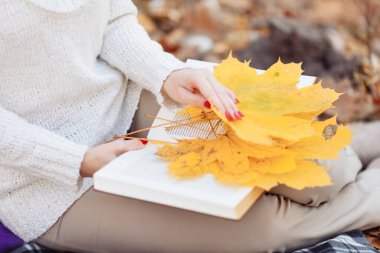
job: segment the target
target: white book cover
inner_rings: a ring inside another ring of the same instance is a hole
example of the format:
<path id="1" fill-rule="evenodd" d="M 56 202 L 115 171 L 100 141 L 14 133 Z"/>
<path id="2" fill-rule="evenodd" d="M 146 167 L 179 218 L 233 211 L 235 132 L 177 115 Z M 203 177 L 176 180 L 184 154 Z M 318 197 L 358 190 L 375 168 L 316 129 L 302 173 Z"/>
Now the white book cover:
<path id="1" fill-rule="evenodd" d="M 149 144 L 144 149 L 125 153 L 105 166 L 94 175 L 94 188 L 97 190 L 142 200 L 189 210 L 202 213 L 236 220 L 241 218 L 258 198 L 262 195 L 263 191 L 259 188 L 230 186 L 224 185 L 216 181 L 213 176 L 208 174 L 196 179 L 186 180 L 182 180 L 174 177 L 168 173 L 167 167 L 167 163 L 156 155 L 157 147 L 153 144 Z M 175 142 L 175 138 L 192 138 L 197 137 L 186 131 L 166 131 L 164 126 L 150 129 L 148 139 L 170 142 Z M 161 125 L 166 123 L 176 117 L 175 111 L 170 111 L 165 108 L 161 108 L 156 117 L 153 126 Z M 212 73 L 213 67 L 218 64 L 193 60 L 187 60 L 187 66 L 194 68 L 204 68 L 209 69 Z M 306 86 L 311 85 L 315 82 L 315 77 L 306 76 L 302 76 L 298 85 L 299 88 Z M 264 71 L 258 70 L 259 73 Z"/>

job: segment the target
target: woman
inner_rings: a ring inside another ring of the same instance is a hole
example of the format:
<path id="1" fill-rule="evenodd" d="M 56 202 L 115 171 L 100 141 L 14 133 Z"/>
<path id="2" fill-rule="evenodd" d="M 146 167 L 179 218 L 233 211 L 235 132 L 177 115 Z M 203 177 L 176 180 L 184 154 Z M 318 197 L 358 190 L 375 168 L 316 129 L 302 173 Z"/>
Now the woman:
<path id="1" fill-rule="evenodd" d="M 151 41 L 136 19 L 136 9 L 130 0 L 0 0 L 0 150 L 1 154 L 0 219 L 5 226 L 25 241 L 36 240 L 43 245 L 56 249 L 84 252 L 138 252 L 142 251 L 165 252 L 241 252 L 264 251 L 302 246 L 337 232 L 380 224 L 379 216 L 359 217 L 376 211 L 374 200 L 379 194 L 374 190 L 380 177 L 380 166 L 375 163 L 374 168 L 365 172 L 354 182 L 362 164 L 350 149 L 343 150 L 340 160 L 329 163 L 331 177 L 337 182 L 333 187 L 309 189 L 299 193 L 282 187 L 273 191 L 305 205 L 317 206 L 337 195 L 333 201 L 318 208 L 307 207 L 278 196 L 264 196 L 241 221 L 237 222 L 93 191 L 90 177 L 99 169 L 120 154 L 145 147 L 138 141 L 117 141 L 101 145 L 116 133 L 124 133 L 131 124 L 142 87 L 152 92 L 160 104 L 173 107 L 179 103 L 208 106 L 211 101 L 233 121 L 242 118 L 237 109 L 235 96 L 205 71 L 186 69 L 184 64 L 164 52 L 158 44 Z M 146 107 L 148 102 L 142 100 L 141 105 Z"/>

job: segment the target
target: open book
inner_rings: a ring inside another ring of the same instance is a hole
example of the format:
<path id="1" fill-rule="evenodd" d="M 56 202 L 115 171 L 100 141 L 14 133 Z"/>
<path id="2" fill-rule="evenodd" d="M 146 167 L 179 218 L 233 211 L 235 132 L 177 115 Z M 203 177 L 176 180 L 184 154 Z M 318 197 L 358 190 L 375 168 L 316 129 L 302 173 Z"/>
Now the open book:
<path id="1" fill-rule="evenodd" d="M 94 174 L 94 189 L 110 193 L 157 203 L 207 214 L 232 219 L 240 219 L 254 203 L 263 193 L 263 189 L 248 187 L 228 186 L 221 184 L 214 179 L 212 175 L 205 175 L 197 179 L 185 180 L 181 180 L 174 177 L 167 172 L 167 163 L 155 155 L 157 148 L 154 144 L 148 144 L 145 149 L 125 153 Z M 181 131 L 169 131 L 164 127 L 151 128 L 147 139 L 158 140 L 168 142 L 175 142 L 175 138 L 179 139 L 199 137 L 199 133 L 190 129 L 181 128 Z M 178 116 L 174 111 L 170 111 L 165 108 L 161 108 L 152 126 L 165 124 L 169 120 L 173 120 Z M 206 62 L 191 60 L 187 60 L 188 67 L 197 68 L 205 68 L 211 71 L 216 64 Z M 315 77 L 306 76 L 302 76 L 298 85 L 300 87 L 311 85 L 315 82 Z"/>

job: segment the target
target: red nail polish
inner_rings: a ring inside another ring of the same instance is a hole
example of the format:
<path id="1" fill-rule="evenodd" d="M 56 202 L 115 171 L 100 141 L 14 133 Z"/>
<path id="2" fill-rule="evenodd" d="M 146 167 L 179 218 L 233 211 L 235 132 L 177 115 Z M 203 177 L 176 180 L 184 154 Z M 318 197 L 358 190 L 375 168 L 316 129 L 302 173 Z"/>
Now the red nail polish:
<path id="1" fill-rule="evenodd" d="M 148 142 L 148 140 L 146 140 L 140 139 L 140 142 L 144 145 L 146 145 Z"/>
<path id="2" fill-rule="evenodd" d="M 242 117 L 244 117 L 244 114 L 240 111 L 238 111 L 238 114 Z"/>
<path id="3" fill-rule="evenodd" d="M 211 105 L 209 101 L 205 101 L 207 102 L 204 102 L 204 106 L 209 109 L 211 109 Z"/>
<path id="4" fill-rule="evenodd" d="M 227 112 L 225 112 L 225 115 L 228 120 L 231 121 L 232 119 L 231 115 Z"/>
<path id="5" fill-rule="evenodd" d="M 237 104 L 241 102 L 236 98 L 235 97 L 235 103 Z"/>
<path id="6" fill-rule="evenodd" d="M 240 114 L 237 112 L 234 113 L 235 118 L 240 120 L 241 118 Z"/>

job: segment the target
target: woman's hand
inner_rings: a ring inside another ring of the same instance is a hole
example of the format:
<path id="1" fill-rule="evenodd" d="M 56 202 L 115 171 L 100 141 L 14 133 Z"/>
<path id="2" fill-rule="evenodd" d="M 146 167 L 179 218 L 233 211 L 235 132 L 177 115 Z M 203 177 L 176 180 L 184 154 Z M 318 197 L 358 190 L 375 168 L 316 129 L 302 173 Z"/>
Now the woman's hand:
<path id="1" fill-rule="evenodd" d="M 224 113 L 229 120 L 241 119 L 243 115 L 238 109 L 236 105 L 238 101 L 234 93 L 218 82 L 211 74 L 208 70 L 198 69 L 181 69 L 171 73 L 163 84 L 163 88 L 167 95 L 177 102 L 184 104 L 190 104 L 210 109 L 210 101 L 219 110 Z"/>
<path id="2" fill-rule="evenodd" d="M 100 169 L 105 165 L 110 162 L 117 157 L 124 153 L 132 150 L 136 150 L 141 149 L 145 147 L 143 143 L 136 139 L 131 140 L 118 140 L 96 146 L 90 149 L 85 153 L 80 170 L 80 175 L 83 177 L 92 177 L 94 173 Z"/>

